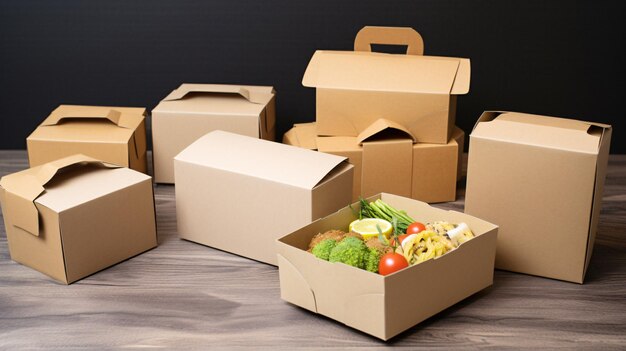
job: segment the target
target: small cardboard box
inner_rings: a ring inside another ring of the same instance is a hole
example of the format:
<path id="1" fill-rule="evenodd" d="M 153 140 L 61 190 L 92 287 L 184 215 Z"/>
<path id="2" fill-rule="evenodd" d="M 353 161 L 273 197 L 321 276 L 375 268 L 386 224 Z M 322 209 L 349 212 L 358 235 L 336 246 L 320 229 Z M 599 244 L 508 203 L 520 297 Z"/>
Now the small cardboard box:
<path id="1" fill-rule="evenodd" d="M 316 137 L 316 123 L 297 124 L 283 136 L 283 143 L 346 157 L 355 167 L 352 198 L 355 202 L 360 196 L 368 197 L 381 192 L 387 192 L 431 203 L 456 200 L 456 184 L 462 175 L 460 171 L 464 141 L 464 132 L 456 126 L 449 142 L 444 144 L 413 143 L 413 139 L 408 131 L 390 121 L 378 120 L 357 137 Z"/>
<path id="2" fill-rule="evenodd" d="M 583 283 L 593 248 L 600 210 L 612 129 L 608 125 L 558 118 L 509 112 L 485 112 L 478 121 L 470 137 L 470 143 L 465 208 L 466 212 L 500 225 L 496 262 L 496 268 L 574 282 Z"/>
<path id="3" fill-rule="evenodd" d="M 456 95 L 466 94 L 469 90 L 470 80 L 470 60 L 461 58 L 423 56 L 423 42 L 421 36 L 412 28 L 365 27 L 357 34 L 353 51 L 316 51 L 307 68 L 302 82 L 304 86 L 316 88 L 316 111 L 317 133 L 321 136 L 358 136 L 377 120 L 383 118 L 400 124 L 412 134 L 418 142 L 447 144 L 456 120 Z M 371 52 L 371 44 L 381 44 L 408 45 L 407 54 L 388 54 Z"/>
<path id="4" fill-rule="evenodd" d="M 349 204 L 351 197 L 353 167 L 345 158 L 311 151 L 281 144 L 222 131 L 214 131 L 202 137 L 181 152 L 175 159 L 176 185 L 176 199 L 178 231 L 181 238 L 230 252 L 266 263 L 276 265 L 275 239 Z"/>
<path id="5" fill-rule="evenodd" d="M 387 340 L 492 284 L 496 244 L 497 226 L 466 214 L 434 208 L 422 202 L 388 194 L 381 194 L 369 200 L 378 198 L 399 209 L 405 210 L 412 217 L 425 222 L 441 220 L 467 223 L 476 236 L 445 255 L 410 267 L 392 274 L 384 276 L 340 263 L 332 263 L 318 258 L 306 251 L 312 236 L 333 229 L 347 230 L 348 224 L 357 218 L 352 208 L 348 207 L 304 227 L 278 240 L 278 259 L 281 294 L 282 299 L 316 313 L 329 317 L 361 331 L 382 339 Z M 359 204 L 355 203 L 351 206 L 358 211 Z"/>
<path id="6" fill-rule="evenodd" d="M 6 176 L 0 180 L 0 196 L 11 259 L 39 271 L 61 282 L 68 284 L 157 246 L 155 215 L 151 177 L 133 170 L 109 164 L 81 155 L 75 155 Z"/>
<path id="7" fill-rule="evenodd" d="M 35 129 L 27 139 L 27 145 L 30 168 L 62 158 L 76 154 L 84 154 L 90 157 L 133 169 L 143 173 L 147 173 L 145 108 L 92 106 L 60 105 Z"/>
<path id="8" fill-rule="evenodd" d="M 176 155 L 198 138 L 214 130 L 222 130 L 230 132 L 273 141 L 275 137 L 275 90 L 270 86 L 251 86 L 200 84 L 183 84 L 159 103 L 152 112 L 153 158 L 155 183 L 174 183 L 174 171 L 173 160 Z"/>

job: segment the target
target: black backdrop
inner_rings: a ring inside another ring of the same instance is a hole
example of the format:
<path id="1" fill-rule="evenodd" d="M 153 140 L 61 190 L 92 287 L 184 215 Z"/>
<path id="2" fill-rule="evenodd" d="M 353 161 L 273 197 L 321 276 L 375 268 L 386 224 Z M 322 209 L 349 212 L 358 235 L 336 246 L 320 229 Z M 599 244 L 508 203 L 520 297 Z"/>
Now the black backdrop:
<path id="1" fill-rule="evenodd" d="M 350 50 L 356 33 L 363 25 L 411 26 L 424 36 L 426 55 L 470 57 L 472 66 L 471 93 L 459 98 L 457 124 L 467 132 L 484 109 L 500 109 L 568 117 L 608 123 L 614 126 L 612 153 L 626 153 L 626 142 L 618 135 L 623 125 L 624 57 L 620 52 L 625 42 L 622 1 L 541 1 L 433 0 L 393 1 L 389 0 L 273 1 L 164 1 L 98 1 L 0 0 L 0 148 L 25 148 L 25 138 L 48 113 L 61 103 L 153 107 L 169 92 L 183 82 L 273 85 L 278 92 L 277 111 L 279 136 L 294 123 L 314 120 L 314 90 L 301 86 L 301 78 L 312 53 L 317 49 Z"/>

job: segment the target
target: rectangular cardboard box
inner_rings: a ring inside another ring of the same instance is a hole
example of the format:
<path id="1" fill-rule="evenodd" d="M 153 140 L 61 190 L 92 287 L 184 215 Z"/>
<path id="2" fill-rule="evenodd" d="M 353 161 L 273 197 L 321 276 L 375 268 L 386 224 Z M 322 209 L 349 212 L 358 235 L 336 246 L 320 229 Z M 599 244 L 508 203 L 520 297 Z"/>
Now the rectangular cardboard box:
<path id="1" fill-rule="evenodd" d="M 27 145 L 30 168 L 75 154 L 84 154 L 90 157 L 133 169 L 143 173 L 147 173 L 145 108 L 123 107 L 60 105 L 35 129 L 27 139 Z"/>
<path id="2" fill-rule="evenodd" d="M 612 129 L 607 125 L 566 119 L 509 112 L 485 112 L 478 121 L 470 137 L 470 143 L 465 208 L 466 213 L 488 220 L 500 226 L 496 262 L 496 268 L 574 282 L 582 283 L 592 254 L 600 210 Z"/>
<path id="3" fill-rule="evenodd" d="M 399 209 L 405 210 L 413 218 L 426 222 L 444 220 L 455 223 L 466 222 L 477 237 L 464 243 L 454 250 L 438 258 L 430 260 L 386 276 L 373 273 L 340 263 L 332 263 L 317 258 L 306 250 L 313 235 L 332 229 L 347 230 L 348 224 L 357 218 L 352 208 L 347 207 L 333 214 L 312 223 L 278 240 L 278 263 L 282 299 L 311 311 L 328 317 L 381 339 L 387 340 L 492 284 L 496 244 L 497 226 L 471 216 L 457 212 L 438 209 L 421 202 L 389 194 L 381 194 L 376 197 Z M 359 204 L 355 203 L 351 206 L 358 210 Z"/>
<path id="4" fill-rule="evenodd" d="M 75 155 L 6 176 L 0 180 L 0 197 L 10 253 L 13 260 L 43 273 L 61 282 L 68 284 L 157 246 L 154 202 L 151 177 L 133 170 L 109 164 L 81 155 Z"/>
<path id="5" fill-rule="evenodd" d="M 321 136 L 357 136 L 381 118 L 400 124 L 412 134 L 418 142 L 447 144 L 455 124 L 456 96 L 468 93 L 470 82 L 470 60 L 461 58 L 423 56 L 423 42 L 421 36 L 411 28 L 365 27 L 357 35 L 355 42 L 355 51 L 316 51 L 310 61 L 303 78 L 303 86 L 316 88 L 316 111 L 317 133 Z M 405 44 L 409 47 L 407 54 L 391 54 L 370 52 L 373 43 L 378 44 Z"/>
<path id="6" fill-rule="evenodd" d="M 152 110 L 153 158 L 155 183 L 174 183 L 174 171 L 173 160 L 176 155 L 198 138 L 213 130 L 222 130 L 230 132 L 273 141 L 275 137 L 275 90 L 270 86 L 215 85 L 213 84 L 183 84 L 165 98 Z"/>
<path id="7" fill-rule="evenodd" d="M 266 263 L 276 265 L 275 239 L 330 213 L 350 203 L 353 173 L 353 167 L 342 157 L 324 154 L 282 144 L 221 131 L 214 131 L 202 137 L 181 152 L 175 159 L 176 185 L 176 200 L 178 231 L 181 238 L 230 252 Z"/>
<path id="8" fill-rule="evenodd" d="M 297 124 L 283 136 L 283 143 L 346 157 L 355 167 L 352 198 L 355 202 L 360 196 L 368 197 L 381 192 L 387 192 L 431 203 L 456 200 L 456 185 L 461 176 L 460 172 L 464 140 L 464 132 L 456 126 L 449 142 L 445 144 L 413 143 L 409 133 L 398 133 L 401 129 L 394 129 L 389 121 L 380 120 L 358 137 L 316 137 L 316 123 Z"/>

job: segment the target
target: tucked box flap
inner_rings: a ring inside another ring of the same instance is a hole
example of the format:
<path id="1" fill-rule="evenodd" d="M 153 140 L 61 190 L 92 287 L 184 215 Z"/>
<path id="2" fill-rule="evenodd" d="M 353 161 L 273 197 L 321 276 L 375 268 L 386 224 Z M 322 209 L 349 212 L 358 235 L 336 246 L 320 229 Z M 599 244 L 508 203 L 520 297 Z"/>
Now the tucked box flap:
<path id="1" fill-rule="evenodd" d="M 405 128 L 401 125 L 395 122 L 382 118 L 372 123 L 372 124 L 357 136 L 357 141 L 361 144 L 367 140 L 371 140 L 378 137 L 384 138 L 390 136 L 394 137 L 407 138 L 411 139 L 413 143 L 417 142 L 416 138 Z"/>
<path id="2" fill-rule="evenodd" d="M 316 140 L 316 125 L 314 121 L 310 123 L 294 124 L 293 128 L 286 132 L 283 136 L 283 143 L 311 150 L 317 150 Z"/>
<path id="3" fill-rule="evenodd" d="M 511 112 L 486 112 L 480 118 L 471 135 L 473 137 L 511 142 L 571 151 L 596 154 L 598 150 L 602 136 L 603 130 L 607 128 L 606 125 L 569 119 Z"/>
<path id="4" fill-rule="evenodd" d="M 274 91 L 272 87 L 256 87 L 233 85 L 201 84 L 183 84 L 171 93 L 162 101 L 171 101 L 184 99 L 189 93 L 205 93 L 209 94 L 213 93 L 222 94 L 237 94 L 249 101 L 249 102 L 257 104 L 266 104 L 270 101 L 274 94 Z"/>
<path id="5" fill-rule="evenodd" d="M 342 162 L 347 162 L 346 158 L 259 139 L 249 137 L 218 130 L 211 132 L 200 138 L 177 155 L 175 159 L 181 161 L 219 169 L 240 174 L 248 175 L 301 188 L 312 189 L 330 172 Z"/>
<path id="6" fill-rule="evenodd" d="M 135 129 L 140 122 L 137 118 L 129 118 L 125 115 L 145 116 L 145 109 L 141 108 L 123 108 L 99 106 L 61 105 L 51 113 L 41 124 L 43 126 L 51 126 L 58 125 L 62 122 L 70 122 L 73 120 L 87 119 L 100 120 L 111 123 L 119 127 L 130 129 Z"/>
<path id="7" fill-rule="evenodd" d="M 7 209 L 13 218 L 14 225 L 36 236 L 39 236 L 39 225 L 38 212 L 34 202 L 45 190 L 44 186 L 52 180 L 57 175 L 60 170 L 73 165 L 97 164 L 109 168 L 118 168 L 119 166 L 110 164 L 82 155 L 76 155 L 58 160 L 3 177 L 0 181 L 0 186 L 7 192 Z"/>
<path id="8" fill-rule="evenodd" d="M 320 88 L 377 91 L 443 94 L 465 94 L 469 88 L 469 59 L 407 55 L 401 55 L 378 53 L 342 51 L 325 51 L 317 50 L 313 56 L 307 68 L 302 82 L 303 86 Z"/>

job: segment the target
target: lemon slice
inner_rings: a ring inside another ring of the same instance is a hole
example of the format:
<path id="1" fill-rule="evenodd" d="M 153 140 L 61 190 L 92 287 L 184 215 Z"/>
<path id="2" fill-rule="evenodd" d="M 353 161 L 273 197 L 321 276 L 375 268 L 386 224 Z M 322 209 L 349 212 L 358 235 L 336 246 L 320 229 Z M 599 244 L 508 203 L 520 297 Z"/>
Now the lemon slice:
<path id="1" fill-rule="evenodd" d="M 379 233 L 377 228 L 377 224 L 384 236 L 388 238 L 392 232 L 393 228 L 391 223 L 383 219 L 375 218 L 363 218 L 365 219 L 357 220 L 353 221 L 349 226 L 349 230 L 356 233 L 360 234 L 364 239 L 368 239 L 373 237 L 377 237 Z"/>

